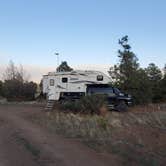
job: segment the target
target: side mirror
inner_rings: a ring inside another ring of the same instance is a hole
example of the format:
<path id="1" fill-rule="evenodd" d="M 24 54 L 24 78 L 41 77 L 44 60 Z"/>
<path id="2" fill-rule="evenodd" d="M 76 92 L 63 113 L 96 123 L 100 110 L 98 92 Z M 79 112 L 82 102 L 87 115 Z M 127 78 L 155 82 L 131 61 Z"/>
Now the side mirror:
<path id="1" fill-rule="evenodd" d="M 119 93 L 119 96 L 124 96 L 124 94 L 123 93 Z"/>

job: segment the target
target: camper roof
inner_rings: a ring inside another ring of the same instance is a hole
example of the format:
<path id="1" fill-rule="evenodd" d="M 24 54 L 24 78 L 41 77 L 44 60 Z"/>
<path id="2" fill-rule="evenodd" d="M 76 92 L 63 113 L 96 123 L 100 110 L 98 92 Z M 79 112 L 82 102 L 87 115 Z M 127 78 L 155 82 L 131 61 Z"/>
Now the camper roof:
<path id="1" fill-rule="evenodd" d="M 103 74 L 103 73 L 99 71 L 85 70 L 86 71 L 80 70 L 73 70 L 75 71 L 67 72 L 49 72 L 48 74 L 49 76 L 60 75 L 85 75 L 88 74 L 86 75 L 91 74 Z"/>

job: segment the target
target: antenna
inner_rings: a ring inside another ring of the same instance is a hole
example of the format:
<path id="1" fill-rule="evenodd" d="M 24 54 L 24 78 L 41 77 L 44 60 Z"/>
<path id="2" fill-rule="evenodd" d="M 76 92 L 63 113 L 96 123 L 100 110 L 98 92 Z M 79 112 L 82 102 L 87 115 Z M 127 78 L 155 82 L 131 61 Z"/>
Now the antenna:
<path id="1" fill-rule="evenodd" d="M 57 56 L 57 68 L 59 65 L 59 53 L 57 52 L 53 53 Z"/>

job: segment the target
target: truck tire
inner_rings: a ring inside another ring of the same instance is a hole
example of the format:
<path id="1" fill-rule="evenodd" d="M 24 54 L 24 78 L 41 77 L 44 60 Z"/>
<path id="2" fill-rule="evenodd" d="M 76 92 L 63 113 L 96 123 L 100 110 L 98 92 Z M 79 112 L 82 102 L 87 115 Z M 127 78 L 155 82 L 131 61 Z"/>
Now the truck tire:
<path id="1" fill-rule="evenodd" d="M 124 102 L 126 101 L 119 101 L 115 107 L 115 110 L 119 112 L 123 112 L 127 111 L 128 108 L 126 103 Z"/>

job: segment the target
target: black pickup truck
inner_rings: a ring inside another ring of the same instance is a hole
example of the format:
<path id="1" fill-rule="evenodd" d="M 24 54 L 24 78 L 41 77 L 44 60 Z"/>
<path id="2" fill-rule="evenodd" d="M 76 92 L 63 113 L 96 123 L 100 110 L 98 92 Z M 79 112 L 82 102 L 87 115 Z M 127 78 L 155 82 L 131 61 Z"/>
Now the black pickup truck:
<path id="1" fill-rule="evenodd" d="M 87 92 L 88 95 L 97 94 L 99 94 L 106 95 L 108 106 L 111 109 L 118 111 L 126 111 L 128 107 L 132 105 L 132 99 L 131 95 L 124 93 L 123 93 L 117 88 L 111 86 L 107 84 L 98 84 L 94 85 L 88 85 Z"/>

